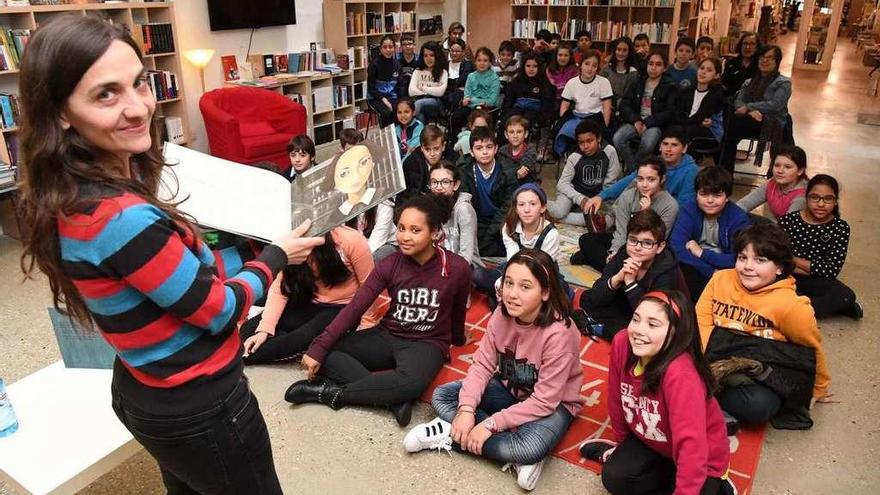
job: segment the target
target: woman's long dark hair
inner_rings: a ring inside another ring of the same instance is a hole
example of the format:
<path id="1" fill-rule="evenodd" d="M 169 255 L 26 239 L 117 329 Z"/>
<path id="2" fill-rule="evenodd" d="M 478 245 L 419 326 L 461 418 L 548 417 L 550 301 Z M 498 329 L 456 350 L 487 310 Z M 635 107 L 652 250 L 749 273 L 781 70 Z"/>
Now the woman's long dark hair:
<path id="1" fill-rule="evenodd" d="M 424 54 L 427 49 L 432 52 L 435 60 L 433 68 L 431 70 L 432 77 L 434 82 L 439 82 L 442 78 L 443 71 L 447 70 L 447 66 L 448 62 L 441 45 L 435 41 L 430 41 L 423 44 L 420 50 L 419 61 L 419 69 L 424 71 L 428 69 L 424 61 Z"/>
<path id="2" fill-rule="evenodd" d="M 609 67 L 612 71 L 616 71 L 618 62 L 616 55 L 616 50 L 619 44 L 622 43 L 626 44 L 628 48 L 628 54 L 625 62 L 627 71 L 636 66 L 635 51 L 633 41 L 627 36 L 622 36 L 612 42 L 610 51 L 611 57 L 611 62 L 609 62 Z"/>
<path id="3" fill-rule="evenodd" d="M 754 37 L 756 42 L 756 50 L 754 55 L 750 58 L 750 63 L 756 63 L 757 54 L 761 47 L 760 39 L 756 33 L 752 32 L 744 32 L 740 37 L 736 45 L 735 50 L 737 57 L 741 60 L 744 58 L 743 53 L 743 44 L 744 40 L 750 37 Z"/>
<path id="4" fill-rule="evenodd" d="M 23 252 L 19 264 L 27 277 L 32 277 L 36 267 L 48 277 L 55 308 L 63 311 L 85 328 L 92 328 L 93 319 L 81 295 L 62 268 L 58 222 L 75 213 L 84 211 L 104 197 L 127 193 L 135 194 L 160 210 L 173 220 L 185 236 L 198 234 L 194 225 L 171 204 L 162 202 L 157 196 L 164 161 L 159 146 L 157 126 L 150 122 L 151 146 L 146 152 L 133 155 L 129 163 L 111 167 L 116 158 L 87 140 L 73 128 L 63 129 L 60 119 L 68 99 L 86 72 L 117 40 L 127 44 L 141 60 L 142 54 L 138 46 L 121 24 L 109 24 L 95 17 L 70 14 L 57 17 L 40 26 L 30 39 L 22 61 L 20 73 L 21 139 L 21 210 L 23 230 Z"/>
<path id="5" fill-rule="evenodd" d="M 525 66 L 528 61 L 532 60 L 536 62 L 538 67 L 538 70 L 535 78 L 541 80 L 548 81 L 541 59 L 536 52 L 530 50 L 524 53 L 521 57 L 516 78 L 520 78 L 524 81 L 530 78 L 525 74 Z"/>
<path id="6" fill-rule="evenodd" d="M 324 235 L 326 243 L 312 250 L 306 262 L 298 265 L 288 265 L 283 271 L 282 292 L 288 299 L 288 305 L 292 304 L 297 307 L 306 305 L 313 300 L 317 291 L 317 281 L 321 281 L 325 286 L 332 287 L 345 283 L 353 274 L 343 261 L 330 231 Z"/>
<path id="7" fill-rule="evenodd" d="M 780 47 L 776 45 L 764 45 L 756 53 L 755 57 L 756 61 L 769 52 L 773 52 L 774 59 L 776 64 L 776 68 L 768 74 L 764 74 L 759 71 L 753 78 L 746 90 L 750 101 L 760 101 L 764 99 L 764 94 L 768 86 L 780 76 L 779 68 L 783 55 Z"/>
<path id="8" fill-rule="evenodd" d="M 685 295 L 675 290 L 657 290 L 667 298 L 645 295 L 639 304 L 645 301 L 652 301 L 658 303 L 663 307 L 669 322 L 669 328 L 662 348 L 648 363 L 644 368 L 643 391 L 650 393 L 656 393 L 659 389 L 664 375 L 668 367 L 680 354 L 687 353 L 691 355 L 695 367 L 707 390 L 707 397 L 711 397 L 717 388 L 717 384 L 702 350 L 701 340 L 693 305 Z M 638 358 L 633 356 L 630 361 L 627 368 L 634 365 Z M 673 304 L 677 307 L 678 313 L 672 308 Z"/>

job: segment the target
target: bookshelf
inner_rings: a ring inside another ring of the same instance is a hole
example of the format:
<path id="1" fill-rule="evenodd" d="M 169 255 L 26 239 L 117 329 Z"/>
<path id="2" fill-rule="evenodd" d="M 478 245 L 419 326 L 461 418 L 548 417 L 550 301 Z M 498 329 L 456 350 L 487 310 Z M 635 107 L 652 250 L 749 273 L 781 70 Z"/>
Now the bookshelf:
<path id="1" fill-rule="evenodd" d="M 370 58 L 370 47 L 378 45 L 381 38 L 386 35 L 391 35 L 398 45 L 402 34 L 411 34 L 415 39 L 416 51 L 420 46 L 418 31 L 420 4 L 433 8 L 440 2 L 428 0 L 411 1 L 407 2 L 350 0 L 323 0 L 324 45 L 339 54 L 345 54 L 350 49 L 362 48 L 367 56 L 362 59 L 363 66 L 351 66 L 353 85 L 362 85 L 364 92 L 358 92 L 354 102 L 358 112 L 364 111 L 366 107 L 366 97 L 367 65 Z M 368 20 L 381 19 L 382 24 L 374 27 Z M 442 3 L 439 8 L 442 14 Z"/>
<path id="2" fill-rule="evenodd" d="M 122 24 L 128 26 L 134 38 L 144 50 L 145 42 L 140 26 L 150 24 L 170 24 L 174 51 L 155 50 L 155 53 L 144 56 L 144 64 L 147 70 L 156 71 L 166 71 L 173 74 L 176 80 L 177 92 L 156 103 L 156 115 L 168 117 L 178 117 L 182 120 L 184 128 L 184 139 L 188 140 L 190 135 L 184 96 L 180 50 L 173 3 L 164 1 L 143 2 L 137 1 L 122 3 L 97 3 L 93 0 L 89 3 L 56 5 L 39 5 L 12 7 L 0 7 L 0 27 L 5 31 L 9 29 L 35 29 L 41 24 L 56 16 L 73 13 L 99 17 L 115 24 Z M 0 72 L 0 92 L 18 94 L 18 67 Z M 18 126 L 8 126 L 0 131 L 0 157 L 8 157 L 10 149 L 7 140 L 14 148 L 18 130 Z"/>
<path id="3" fill-rule="evenodd" d="M 631 38 L 641 32 L 648 32 L 652 46 L 668 46 L 670 59 L 674 56 L 674 45 L 681 31 L 687 29 L 690 11 L 690 2 L 681 0 L 511 0 L 511 39 L 522 42 L 530 42 L 541 28 L 562 34 L 565 41 L 576 42 L 575 34 L 584 28 L 592 33 L 593 47 L 607 52 L 612 39 L 625 35 Z"/>

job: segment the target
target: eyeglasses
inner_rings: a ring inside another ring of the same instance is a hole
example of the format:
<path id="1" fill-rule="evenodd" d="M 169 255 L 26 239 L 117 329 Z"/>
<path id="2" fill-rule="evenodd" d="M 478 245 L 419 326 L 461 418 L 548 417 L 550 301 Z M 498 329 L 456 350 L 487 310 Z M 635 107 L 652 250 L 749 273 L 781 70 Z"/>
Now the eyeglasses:
<path id="1" fill-rule="evenodd" d="M 628 237 L 627 242 L 629 245 L 634 247 L 639 245 L 645 249 L 651 249 L 660 244 L 659 242 L 652 240 L 640 240 L 634 237 Z"/>
<path id="2" fill-rule="evenodd" d="M 441 180 L 431 180 L 429 184 L 430 184 L 430 188 L 434 189 L 441 188 L 447 188 L 452 185 L 454 181 L 450 179 L 443 179 Z"/>
<path id="3" fill-rule="evenodd" d="M 807 200 L 813 203 L 823 203 L 830 204 L 836 202 L 837 198 L 833 195 L 822 196 L 817 194 L 807 194 Z"/>

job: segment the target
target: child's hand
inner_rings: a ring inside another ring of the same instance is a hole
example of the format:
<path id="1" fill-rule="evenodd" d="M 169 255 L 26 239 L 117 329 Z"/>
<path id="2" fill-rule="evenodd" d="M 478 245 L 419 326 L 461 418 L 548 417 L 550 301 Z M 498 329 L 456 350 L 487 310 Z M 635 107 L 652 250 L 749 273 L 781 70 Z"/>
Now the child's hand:
<path id="1" fill-rule="evenodd" d="M 761 122 L 763 119 L 763 115 L 760 111 L 754 110 L 748 113 L 752 118 L 758 122 Z"/>
<path id="2" fill-rule="evenodd" d="M 307 376 L 308 380 L 312 380 L 317 374 L 321 366 L 321 364 L 317 361 L 306 354 L 302 358 L 302 365 L 306 368 L 307 372 Z"/>
<path id="3" fill-rule="evenodd" d="M 636 260 L 632 258 L 627 258 L 624 262 L 623 268 L 621 270 L 623 277 L 623 281 L 625 285 L 629 285 L 636 281 L 637 276 L 639 270 L 641 266 L 641 262 Z"/>
<path id="4" fill-rule="evenodd" d="M 697 258 L 700 258 L 703 252 L 703 250 L 700 246 L 698 242 L 694 240 L 689 240 L 686 245 L 686 249 Z"/>
<path id="5" fill-rule="evenodd" d="M 703 127 L 707 127 L 708 128 L 712 126 L 712 119 L 708 118 L 704 119 L 703 118 L 702 125 Z"/>
<path id="6" fill-rule="evenodd" d="M 529 171 L 528 167 L 524 166 L 521 166 L 517 171 L 517 177 L 518 179 L 522 179 L 528 175 Z"/>
<path id="7" fill-rule="evenodd" d="M 482 449 L 483 445 L 488 438 L 492 436 L 492 432 L 487 429 L 483 424 L 479 424 L 472 429 L 468 435 L 466 449 L 476 455 L 482 455 Z"/>
<path id="8" fill-rule="evenodd" d="M 810 404 L 810 408 L 811 410 L 816 403 L 831 404 L 840 403 L 841 401 L 834 399 L 834 393 L 828 393 L 820 397 L 812 397 Z"/>
<path id="9" fill-rule="evenodd" d="M 582 203 L 582 208 L 584 212 L 588 214 L 597 213 L 602 203 L 602 198 L 598 195 L 593 197 Z"/>
<path id="10" fill-rule="evenodd" d="M 466 449 L 466 443 L 468 439 L 468 435 L 474 427 L 475 421 L 475 416 L 473 412 L 460 409 L 453 420 L 450 434 L 454 442 Z"/>
<path id="11" fill-rule="evenodd" d="M 381 101 L 389 110 L 393 110 L 393 108 L 389 100 L 388 99 L 383 97 Z"/>
<path id="12" fill-rule="evenodd" d="M 614 256 L 615 254 L 615 252 L 611 251 L 613 252 L 609 252 L 606 258 L 606 264 L 609 263 Z"/>
<path id="13" fill-rule="evenodd" d="M 462 99 L 462 106 L 467 106 L 470 104 L 471 100 L 471 98 L 467 97 Z"/>
<path id="14" fill-rule="evenodd" d="M 646 210 L 650 208 L 652 203 L 652 200 L 650 196 L 641 196 L 639 201 L 640 209 L 642 210 Z"/>
<path id="15" fill-rule="evenodd" d="M 268 338 L 269 334 L 258 329 L 253 335 L 247 338 L 243 344 L 244 350 L 243 357 L 247 357 L 254 353 Z"/>
<path id="16" fill-rule="evenodd" d="M 646 128 L 645 124 L 641 121 L 637 121 L 636 123 L 635 121 L 634 127 L 639 136 L 640 136 L 645 132 Z"/>
<path id="17" fill-rule="evenodd" d="M 740 106 L 742 107 L 738 107 L 735 111 L 736 114 L 744 114 L 748 113 L 748 110 L 746 106 Z"/>

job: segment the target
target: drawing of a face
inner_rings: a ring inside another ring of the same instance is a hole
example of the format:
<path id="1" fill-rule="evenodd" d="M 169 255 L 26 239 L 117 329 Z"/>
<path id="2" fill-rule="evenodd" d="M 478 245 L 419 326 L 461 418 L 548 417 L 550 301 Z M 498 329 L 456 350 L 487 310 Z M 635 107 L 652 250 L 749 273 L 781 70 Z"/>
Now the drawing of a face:
<path id="1" fill-rule="evenodd" d="M 357 145 L 348 149 L 338 158 L 334 172 L 334 181 L 335 189 L 348 195 L 349 202 L 353 204 L 357 203 L 366 191 L 369 178 L 374 166 L 374 161 L 368 148 L 362 145 Z"/>

